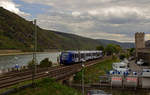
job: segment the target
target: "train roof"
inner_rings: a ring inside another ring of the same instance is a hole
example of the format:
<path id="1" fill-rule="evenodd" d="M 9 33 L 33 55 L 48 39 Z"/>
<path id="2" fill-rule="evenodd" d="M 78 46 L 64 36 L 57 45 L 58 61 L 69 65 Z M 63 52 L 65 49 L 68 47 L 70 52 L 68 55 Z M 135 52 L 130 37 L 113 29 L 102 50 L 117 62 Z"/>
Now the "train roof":
<path id="1" fill-rule="evenodd" d="M 91 51 L 86 50 L 84 51 L 64 51 L 62 52 L 74 53 L 96 53 L 100 52 L 101 53 L 103 51 L 93 50 L 89 50 Z"/>

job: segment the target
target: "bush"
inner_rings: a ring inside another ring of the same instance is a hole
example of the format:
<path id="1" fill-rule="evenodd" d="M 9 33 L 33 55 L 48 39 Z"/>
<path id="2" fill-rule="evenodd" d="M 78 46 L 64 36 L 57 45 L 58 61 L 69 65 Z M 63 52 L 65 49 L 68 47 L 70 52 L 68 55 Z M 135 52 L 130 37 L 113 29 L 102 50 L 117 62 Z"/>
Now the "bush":
<path id="1" fill-rule="evenodd" d="M 51 67 L 52 66 L 52 62 L 48 60 L 50 59 L 46 58 L 40 62 L 39 67 L 43 68 L 44 67 Z"/>
<path id="2" fill-rule="evenodd" d="M 122 60 L 127 57 L 126 56 L 125 54 L 124 54 L 120 54 L 119 58 Z"/>
<path id="3" fill-rule="evenodd" d="M 113 55 L 112 58 L 112 60 L 117 60 L 119 58 L 117 56 Z"/>
<path id="4" fill-rule="evenodd" d="M 33 59 L 32 61 L 29 61 L 28 64 L 28 68 L 32 68 L 33 67 L 35 63 Z"/>
<path id="5" fill-rule="evenodd" d="M 104 51 L 104 46 L 100 45 L 96 47 L 96 50 L 100 50 Z"/>

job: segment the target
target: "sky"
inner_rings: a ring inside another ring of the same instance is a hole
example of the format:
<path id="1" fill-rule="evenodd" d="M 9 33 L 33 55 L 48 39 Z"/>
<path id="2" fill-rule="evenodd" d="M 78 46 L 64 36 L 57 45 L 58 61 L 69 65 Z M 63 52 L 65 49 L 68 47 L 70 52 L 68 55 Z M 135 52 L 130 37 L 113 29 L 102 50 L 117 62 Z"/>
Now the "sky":
<path id="1" fill-rule="evenodd" d="M 40 27 L 45 29 L 52 30 L 56 30 L 61 32 L 70 33 L 78 35 L 95 39 L 105 39 L 114 40 L 122 42 L 133 42 L 134 40 L 134 34 L 137 32 L 145 32 L 146 34 L 145 40 L 150 40 L 150 0 L 0 0 L 0 6 L 4 7 L 6 9 L 15 13 L 28 20 L 38 19 L 37 20 L 37 22 Z"/>

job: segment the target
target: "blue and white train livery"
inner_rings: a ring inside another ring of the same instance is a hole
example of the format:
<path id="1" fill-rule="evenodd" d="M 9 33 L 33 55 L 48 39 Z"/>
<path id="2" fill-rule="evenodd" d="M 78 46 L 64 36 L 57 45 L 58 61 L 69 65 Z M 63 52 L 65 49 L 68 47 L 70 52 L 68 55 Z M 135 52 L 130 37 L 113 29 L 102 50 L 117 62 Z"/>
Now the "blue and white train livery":
<path id="1" fill-rule="evenodd" d="M 84 62 L 89 60 L 93 60 L 99 58 L 103 56 L 103 52 L 101 51 L 64 51 L 66 52 L 61 52 L 60 59 L 60 64 L 69 65 L 70 64 Z"/>

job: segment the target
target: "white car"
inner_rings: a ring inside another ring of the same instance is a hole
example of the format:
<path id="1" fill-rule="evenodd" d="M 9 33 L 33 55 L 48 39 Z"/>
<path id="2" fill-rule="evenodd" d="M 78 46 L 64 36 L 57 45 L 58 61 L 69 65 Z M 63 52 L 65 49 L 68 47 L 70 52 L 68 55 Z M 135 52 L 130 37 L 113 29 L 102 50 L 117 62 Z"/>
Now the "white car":
<path id="1" fill-rule="evenodd" d="M 144 60 L 143 59 L 139 59 L 141 60 L 137 61 L 137 65 L 141 65 L 144 64 Z"/>

